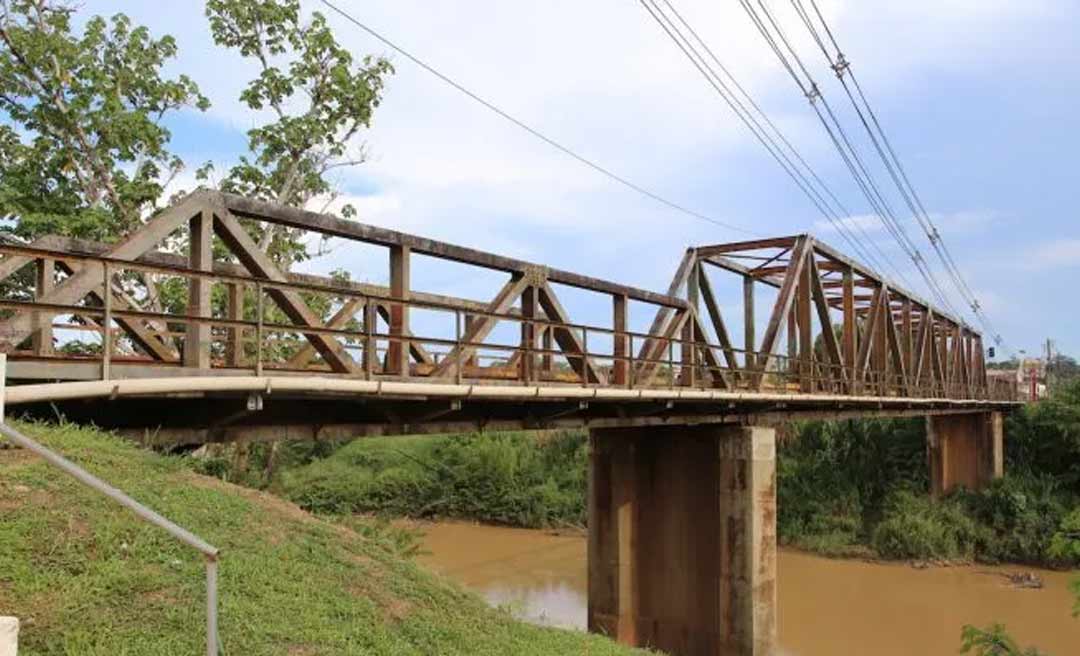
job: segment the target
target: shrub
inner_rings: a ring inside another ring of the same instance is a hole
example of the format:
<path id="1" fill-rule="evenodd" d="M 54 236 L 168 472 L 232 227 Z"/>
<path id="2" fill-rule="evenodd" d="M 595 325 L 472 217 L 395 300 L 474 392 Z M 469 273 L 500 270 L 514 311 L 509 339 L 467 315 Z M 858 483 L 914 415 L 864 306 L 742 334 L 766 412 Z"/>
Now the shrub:
<path id="1" fill-rule="evenodd" d="M 1050 559 L 1064 565 L 1075 565 L 1080 563 L 1080 508 L 1076 508 L 1061 520 L 1058 531 L 1052 536 L 1047 552 Z M 1073 583 L 1073 588 L 1080 598 L 1080 581 Z"/>
<path id="2" fill-rule="evenodd" d="M 926 496 L 916 494 L 908 490 L 902 490 L 891 495 L 887 501 L 884 519 L 878 524 L 873 533 L 872 545 L 882 557 L 898 559 L 958 559 L 969 560 L 974 557 L 979 531 L 974 521 L 966 515 L 962 506 L 954 500 L 950 499 L 935 503 Z"/>
<path id="3" fill-rule="evenodd" d="M 361 512 L 425 518 L 458 518 L 526 527 L 545 527 L 568 524 L 584 525 L 586 517 L 586 439 L 580 431 L 548 434 L 515 433 L 358 440 L 329 457 L 284 474 L 280 485 L 285 495 L 308 510 L 341 514 Z"/>
<path id="4" fill-rule="evenodd" d="M 1011 474 L 994 482 L 982 492 L 961 491 L 955 495 L 957 500 L 964 505 L 968 512 L 983 528 L 978 547 L 979 559 L 990 562 L 1016 562 L 1038 564 L 1067 563 L 1059 558 L 1052 558 L 1049 552 L 1053 537 L 1059 530 L 1071 501 L 1054 480 L 1047 476 L 1036 477 L 1020 474 Z"/>
<path id="5" fill-rule="evenodd" d="M 1006 467 L 1008 471 L 1051 476 L 1059 482 L 1064 489 L 1075 495 L 1080 495 L 1080 378 L 1055 390 L 1051 397 L 1038 403 L 1028 405 L 1009 416 L 1006 427 Z"/>

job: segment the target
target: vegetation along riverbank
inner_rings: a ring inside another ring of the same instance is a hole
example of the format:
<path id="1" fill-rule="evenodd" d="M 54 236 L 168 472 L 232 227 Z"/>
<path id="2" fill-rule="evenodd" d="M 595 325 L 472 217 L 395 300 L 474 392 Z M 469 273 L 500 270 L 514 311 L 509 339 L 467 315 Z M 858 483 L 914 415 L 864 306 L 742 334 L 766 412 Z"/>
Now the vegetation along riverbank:
<path id="1" fill-rule="evenodd" d="M 1080 382 L 1058 389 L 1051 398 L 1015 413 L 1006 423 L 1006 476 L 983 491 L 960 490 L 935 503 L 928 495 L 924 424 L 921 419 L 801 423 L 782 430 L 778 458 L 779 532 L 781 543 L 825 555 L 942 561 L 1010 562 L 1053 567 L 1073 567 L 1080 564 Z M 519 433 L 364 439 L 341 445 L 322 446 L 322 453 L 280 468 L 269 487 L 310 511 L 333 514 L 371 513 L 399 517 L 464 519 L 520 527 L 556 527 L 586 523 L 587 437 L 581 430 L 537 434 Z M 228 463 L 208 464 L 227 475 Z"/>

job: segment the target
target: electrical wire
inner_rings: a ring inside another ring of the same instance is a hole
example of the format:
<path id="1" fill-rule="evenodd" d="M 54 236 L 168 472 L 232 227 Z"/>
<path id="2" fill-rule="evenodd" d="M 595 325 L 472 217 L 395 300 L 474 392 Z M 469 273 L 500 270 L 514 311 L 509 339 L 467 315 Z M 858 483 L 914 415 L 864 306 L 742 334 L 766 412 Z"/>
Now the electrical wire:
<path id="1" fill-rule="evenodd" d="M 865 233 L 860 224 L 846 225 L 836 208 L 846 215 L 851 215 L 830 188 L 758 104 L 677 9 L 670 0 L 662 0 L 666 10 L 655 0 L 639 0 L 640 3 L 668 36 L 778 164 L 859 256 L 877 268 L 882 268 L 880 262 L 865 247 L 852 228 Z M 881 253 L 887 262 L 888 257 Z"/>
<path id="2" fill-rule="evenodd" d="M 726 229 L 754 236 L 756 233 L 737 225 L 716 219 L 670 200 L 640 185 L 589 159 L 536 129 L 470 90 L 356 18 L 329 0 L 319 0 L 329 9 L 440 80 L 519 128 L 573 159 L 612 180 L 658 203 L 684 214 Z"/>
<path id="3" fill-rule="evenodd" d="M 954 314 L 958 314 L 944 293 L 918 248 L 910 239 L 872 175 L 812 75 L 768 8 L 759 0 L 760 15 L 749 0 L 740 0 L 740 4 L 785 69 L 808 100 L 860 190 L 888 232 L 912 261 L 929 290 L 939 303 Z"/>
<path id="4" fill-rule="evenodd" d="M 977 297 L 965 279 L 906 171 L 851 66 L 850 61 L 846 59 L 836 37 L 820 9 L 816 0 L 809 0 L 816 16 L 835 52 L 835 57 L 829 50 L 802 0 L 791 0 L 792 5 L 836 74 L 838 79 L 886 167 L 909 208 L 930 242 L 957 291 L 976 317 L 991 334 L 997 345 L 1003 345 L 1003 340 L 983 310 Z M 855 93 L 849 88 L 845 76 L 851 80 Z"/>

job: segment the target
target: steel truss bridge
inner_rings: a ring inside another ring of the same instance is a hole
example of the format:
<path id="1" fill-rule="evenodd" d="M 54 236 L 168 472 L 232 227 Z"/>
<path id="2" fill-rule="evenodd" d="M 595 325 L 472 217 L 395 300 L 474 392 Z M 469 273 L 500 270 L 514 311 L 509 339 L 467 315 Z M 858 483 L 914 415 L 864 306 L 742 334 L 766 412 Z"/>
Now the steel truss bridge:
<path id="1" fill-rule="evenodd" d="M 926 415 L 931 493 L 940 494 L 960 485 L 979 488 L 1002 474 L 1003 412 L 1017 405 L 1017 389 L 988 385 L 981 336 L 962 322 L 807 235 L 689 248 L 663 294 L 389 230 L 221 193 L 201 191 L 188 196 L 115 245 L 46 236 L 30 244 L 0 244 L 0 342 L 6 353 L 4 402 L 16 412 L 96 423 L 166 448 L 229 440 L 347 438 L 361 435 L 561 427 L 589 428 L 588 627 L 626 644 L 656 648 L 677 656 L 771 656 L 776 653 L 776 423 L 793 418 Z M 284 271 L 251 237 L 269 226 L 362 242 L 388 251 L 388 287 Z M 437 294 L 412 283 L 412 264 L 424 257 L 464 268 L 467 282 L 495 275 L 501 283 L 491 298 L 476 300 Z M 742 298 L 740 317 L 720 301 L 723 282 Z M 603 322 L 575 322 L 567 309 L 573 294 L 580 315 L 611 317 Z"/>
<path id="2" fill-rule="evenodd" d="M 47 235 L 29 244 L 1 243 L 0 347 L 8 354 L 6 404 L 32 414 L 55 414 L 133 433 L 160 445 L 241 439 L 317 439 L 360 435 L 573 426 L 610 427 L 782 420 L 786 418 L 965 413 L 1011 406 L 1017 397 L 1015 388 L 989 386 L 979 332 L 807 234 L 688 248 L 664 294 L 425 238 L 225 193 L 198 191 L 179 201 L 119 243 L 107 244 Z M 297 231 L 376 245 L 388 251 L 389 286 L 285 271 L 258 247 L 254 226 Z M 475 300 L 424 291 L 411 284 L 411 261 L 418 255 L 499 272 L 506 278 L 492 298 Z M 575 322 L 559 299 L 569 287 L 588 292 L 597 316 L 611 316 L 599 325 Z M 713 290 L 717 273 L 742 289 L 742 315 L 733 318 Z M 631 307 L 639 319 L 652 319 L 648 329 L 632 330 Z M 731 334 L 736 325 L 743 336 L 737 344 Z"/>

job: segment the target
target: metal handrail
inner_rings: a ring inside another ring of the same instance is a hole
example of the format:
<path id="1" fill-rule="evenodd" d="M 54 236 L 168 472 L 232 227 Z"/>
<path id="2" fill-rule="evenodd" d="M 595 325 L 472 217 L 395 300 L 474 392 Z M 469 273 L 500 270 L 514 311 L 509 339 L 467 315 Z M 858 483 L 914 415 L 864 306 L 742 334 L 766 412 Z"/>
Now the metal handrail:
<path id="1" fill-rule="evenodd" d="M 205 557 L 207 596 L 207 656 L 218 656 L 220 649 L 218 629 L 218 592 L 217 588 L 219 549 L 215 547 L 196 535 L 159 514 L 60 455 L 19 432 L 5 422 L 0 421 L 0 434 L 9 441 L 38 455 L 46 461 L 85 485 L 126 507 L 143 520 L 164 530 L 176 539 L 201 553 Z M 0 369 L 4 366 L 0 358 Z"/>

